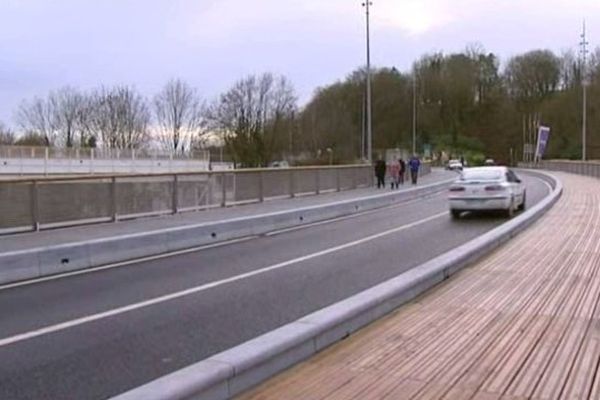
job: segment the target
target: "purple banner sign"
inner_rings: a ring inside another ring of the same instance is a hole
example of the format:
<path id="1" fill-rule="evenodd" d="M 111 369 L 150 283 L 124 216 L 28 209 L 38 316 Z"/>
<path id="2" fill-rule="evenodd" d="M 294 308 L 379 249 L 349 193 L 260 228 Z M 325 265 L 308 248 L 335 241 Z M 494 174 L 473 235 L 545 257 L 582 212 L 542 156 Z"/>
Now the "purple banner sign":
<path id="1" fill-rule="evenodd" d="M 550 128 L 545 126 L 540 126 L 538 132 L 537 144 L 535 157 L 538 161 L 543 157 L 549 138 Z"/>

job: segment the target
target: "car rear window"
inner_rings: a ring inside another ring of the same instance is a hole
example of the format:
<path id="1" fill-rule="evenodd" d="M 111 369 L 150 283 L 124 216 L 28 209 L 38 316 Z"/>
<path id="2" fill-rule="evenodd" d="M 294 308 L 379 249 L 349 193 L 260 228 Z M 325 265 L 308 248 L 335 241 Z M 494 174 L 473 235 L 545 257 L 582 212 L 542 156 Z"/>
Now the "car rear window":
<path id="1" fill-rule="evenodd" d="M 483 169 L 479 170 L 467 170 L 462 173 L 461 180 L 479 180 L 483 181 L 492 180 L 500 180 L 503 175 L 502 171 L 496 170 L 488 170 Z"/>

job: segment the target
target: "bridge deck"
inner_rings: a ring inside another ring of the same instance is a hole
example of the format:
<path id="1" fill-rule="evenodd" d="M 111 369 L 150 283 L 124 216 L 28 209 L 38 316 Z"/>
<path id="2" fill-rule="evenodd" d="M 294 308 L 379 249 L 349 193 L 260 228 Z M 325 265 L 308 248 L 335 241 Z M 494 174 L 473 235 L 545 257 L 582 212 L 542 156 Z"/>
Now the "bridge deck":
<path id="1" fill-rule="evenodd" d="M 383 319 L 298 366 L 287 371 L 242 396 L 243 400 L 268 399 L 486 399 L 600 399 L 600 308 L 600 186 L 596 179 L 558 173 L 566 189 L 560 201 L 536 224 L 477 264 L 463 270 L 450 279 Z"/>

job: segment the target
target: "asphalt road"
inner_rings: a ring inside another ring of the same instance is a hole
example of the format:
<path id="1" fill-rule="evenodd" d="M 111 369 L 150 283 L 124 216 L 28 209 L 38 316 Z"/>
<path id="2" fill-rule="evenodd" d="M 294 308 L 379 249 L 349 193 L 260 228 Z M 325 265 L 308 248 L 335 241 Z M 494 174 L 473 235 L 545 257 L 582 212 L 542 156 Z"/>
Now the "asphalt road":
<path id="1" fill-rule="evenodd" d="M 0 399 L 103 399 L 120 393 L 243 342 L 393 277 L 481 234 L 503 222 L 503 218 L 492 215 L 466 216 L 457 222 L 451 219 L 447 210 L 446 192 L 431 197 L 352 217 L 304 228 L 259 237 L 189 253 L 40 283 L 0 289 Z M 543 181 L 523 175 L 527 188 L 528 207 L 537 202 L 550 191 Z"/>

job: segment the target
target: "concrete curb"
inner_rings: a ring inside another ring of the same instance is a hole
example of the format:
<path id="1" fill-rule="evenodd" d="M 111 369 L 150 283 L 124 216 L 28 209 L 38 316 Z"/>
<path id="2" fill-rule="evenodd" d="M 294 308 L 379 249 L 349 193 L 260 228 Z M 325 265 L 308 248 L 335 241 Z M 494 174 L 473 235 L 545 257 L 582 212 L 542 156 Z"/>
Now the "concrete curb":
<path id="1" fill-rule="evenodd" d="M 366 211 L 425 196 L 442 190 L 454 180 L 446 180 L 423 186 L 419 186 L 405 190 L 390 192 L 313 206 L 185 226 L 169 228 L 145 232 L 36 248 L 0 253 L 0 284 L 4 284 L 131 260 L 254 235 L 258 235 L 281 229 L 289 228 Z"/>
<path id="2" fill-rule="evenodd" d="M 540 218 L 560 198 L 563 189 L 560 181 L 549 174 L 537 171 L 527 172 L 550 182 L 553 187 L 551 194 L 535 206 L 504 224 L 469 242 L 383 283 L 256 338 L 113 398 L 113 400 L 126 400 L 143 399 L 147 400 L 226 399 L 233 397 L 291 366 L 306 359 L 328 346 L 344 338 L 444 280 L 457 271 L 483 257 Z"/>

